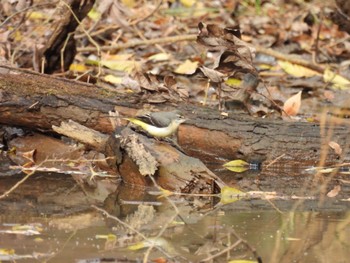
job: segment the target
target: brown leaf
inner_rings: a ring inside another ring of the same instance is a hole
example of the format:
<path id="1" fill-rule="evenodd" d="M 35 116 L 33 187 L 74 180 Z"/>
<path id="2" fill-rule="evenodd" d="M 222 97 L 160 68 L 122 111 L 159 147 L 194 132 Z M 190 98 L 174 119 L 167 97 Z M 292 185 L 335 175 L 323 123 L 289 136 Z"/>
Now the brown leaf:
<path id="1" fill-rule="evenodd" d="M 342 154 L 342 150 L 341 146 L 337 143 L 333 141 L 329 142 L 328 144 L 334 151 L 337 155 L 341 155 Z"/>
<path id="2" fill-rule="evenodd" d="M 206 77 L 208 77 L 210 80 L 211 81 L 215 83 L 219 83 L 222 82 L 222 81 L 225 76 L 224 74 L 219 72 L 219 71 L 202 66 L 200 69 Z"/>
<path id="3" fill-rule="evenodd" d="M 283 108 L 284 112 L 288 115 L 291 116 L 295 116 L 298 114 L 301 104 L 301 97 L 302 91 L 299 91 L 299 92 L 291 97 L 285 101 Z"/>
<path id="4" fill-rule="evenodd" d="M 35 163 L 34 158 L 35 157 L 36 149 L 33 149 L 33 150 L 25 152 L 22 153 L 22 156 L 28 160 L 33 163 Z"/>
<path id="5" fill-rule="evenodd" d="M 341 186 L 340 185 L 336 185 L 332 190 L 327 193 L 327 197 L 328 197 L 332 198 L 337 196 L 341 190 Z"/>

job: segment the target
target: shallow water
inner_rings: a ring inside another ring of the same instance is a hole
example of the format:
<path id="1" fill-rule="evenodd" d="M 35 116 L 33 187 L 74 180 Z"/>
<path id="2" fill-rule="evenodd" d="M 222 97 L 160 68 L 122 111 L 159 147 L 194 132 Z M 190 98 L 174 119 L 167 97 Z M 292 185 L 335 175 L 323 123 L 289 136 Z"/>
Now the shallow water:
<path id="1" fill-rule="evenodd" d="M 21 262 L 141 262 L 147 253 L 147 248 L 132 250 L 130 246 L 140 243 L 143 239 L 139 234 L 144 235 L 160 246 L 151 250 L 147 260 L 166 259 L 170 262 L 197 262 L 213 258 L 215 262 L 224 262 L 235 259 L 255 259 L 253 251 L 265 262 L 348 262 L 350 239 L 350 224 L 349 202 L 342 199 L 346 193 L 335 198 L 326 198 L 321 204 L 318 199 L 303 201 L 286 199 L 269 201 L 260 199 L 240 200 L 226 204 L 220 204 L 219 199 L 191 197 L 171 197 L 170 203 L 139 189 L 120 186 L 115 193 L 105 185 L 101 184 L 96 188 L 82 188 L 68 175 L 43 174 L 32 177 L 7 197 L 0 201 L 0 249 L 11 249 L 6 252 L 0 250 L 0 260 L 12 259 Z M 284 194 L 297 193 L 301 185 L 308 181 L 307 177 L 296 178 L 292 181 L 268 177 L 248 178 L 237 180 L 243 188 L 261 188 L 265 191 L 274 189 L 282 191 L 283 184 L 280 180 L 289 185 Z M 0 189 L 1 193 L 8 189 L 22 177 L 14 176 L 0 178 Z M 93 206 L 101 208 L 117 218 L 107 218 Z M 141 211 L 137 203 L 127 204 L 127 200 L 134 201 L 146 200 Z M 241 239 L 247 241 L 234 246 L 234 242 Z M 26 228 L 13 227 L 13 224 L 25 225 Z M 117 219 L 127 222 L 127 226 L 123 226 Z M 165 231 L 157 238 L 163 226 Z M 181 217 L 175 215 L 177 208 Z M 225 250 L 229 252 L 218 255 Z M 148 210 L 151 204 L 155 206 Z"/>

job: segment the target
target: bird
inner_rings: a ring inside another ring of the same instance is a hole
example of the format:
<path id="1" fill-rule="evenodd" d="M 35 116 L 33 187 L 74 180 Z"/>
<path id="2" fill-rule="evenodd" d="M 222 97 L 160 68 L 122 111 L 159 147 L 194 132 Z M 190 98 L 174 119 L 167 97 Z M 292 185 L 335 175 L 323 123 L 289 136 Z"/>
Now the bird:
<path id="1" fill-rule="evenodd" d="M 163 138 L 168 137 L 174 134 L 177 130 L 180 124 L 184 123 L 187 120 L 183 118 L 178 114 L 174 112 L 159 112 L 155 113 L 151 113 L 141 117 L 143 118 L 147 118 L 152 124 L 147 123 L 137 118 L 123 118 L 140 127 L 144 130 L 149 134 L 157 138 Z"/>

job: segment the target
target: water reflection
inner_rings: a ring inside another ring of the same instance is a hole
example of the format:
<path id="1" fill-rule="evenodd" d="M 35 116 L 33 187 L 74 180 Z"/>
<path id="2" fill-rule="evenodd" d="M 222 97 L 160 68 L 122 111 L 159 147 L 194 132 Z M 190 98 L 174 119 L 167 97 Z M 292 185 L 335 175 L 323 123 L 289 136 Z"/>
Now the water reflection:
<path id="1" fill-rule="evenodd" d="M 0 260 L 12 260 L 30 262 L 35 260 L 53 262 L 87 262 L 122 261 L 126 262 L 141 261 L 147 254 L 149 260 L 160 259 L 169 259 L 176 262 L 196 262 L 214 259 L 218 262 L 226 262 L 233 259 L 246 259 L 255 260 L 254 249 L 264 262 L 348 262 L 348 247 L 350 243 L 350 215 L 347 202 L 329 198 L 320 208 L 317 200 L 307 200 L 295 208 L 296 201 L 282 200 L 271 202 L 264 200 L 242 200 L 219 206 L 210 198 L 171 196 L 169 200 L 148 194 L 148 189 L 129 188 L 125 186 L 119 188 L 120 192 L 103 190 L 105 197 L 102 203 L 101 195 L 80 187 L 68 176 L 45 176 L 32 178 L 7 198 L 0 200 Z M 17 179 L 5 178 L 0 185 L 4 189 L 8 189 Z M 37 233 L 27 231 L 32 227 L 36 227 Z M 108 212 L 109 217 L 93 206 Z"/>

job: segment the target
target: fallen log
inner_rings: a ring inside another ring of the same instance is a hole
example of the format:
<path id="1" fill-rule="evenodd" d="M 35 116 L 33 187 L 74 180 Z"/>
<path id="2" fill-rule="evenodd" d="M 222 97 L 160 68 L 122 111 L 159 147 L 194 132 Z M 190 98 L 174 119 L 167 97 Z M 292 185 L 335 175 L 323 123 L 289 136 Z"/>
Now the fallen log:
<path id="1" fill-rule="evenodd" d="M 334 163 L 338 160 L 350 160 L 349 152 L 346 146 L 349 131 L 347 125 L 328 125 L 322 126 L 318 123 L 296 122 L 288 122 L 281 120 L 270 120 L 252 117 L 246 114 L 237 114 L 233 112 L 224 117 L 216 110 L 199 106 L 184 104 L 175 106 L 170 103 L 156 104 L 157 110 L 173 109 L 177 108 L 189 120 L 180 126 L 178 133 L 178 142 L 189 155 L 206 161 L 240 159 L 271 162 L 276 159 L 300 165 L 316 165 L 322 160 L 326 163 Z M 0 123 L 15 126 L 23 126 L 33 129 L 51 131 L 53 125 L 59 126 L 62 121 L 72 120 L 90 128 L 110 135 L 114 130 L 108 116 L 108 111 L 118 111 L 121 116 L 132 116 L 146 104 L 141 94 L 126 94 L 115 89 L 98 86 L 1 66 L 0 71 Z M 341 155 L 335 153 L 328 145 L 330 141 L 336 142 L 344 149 Z"/>

